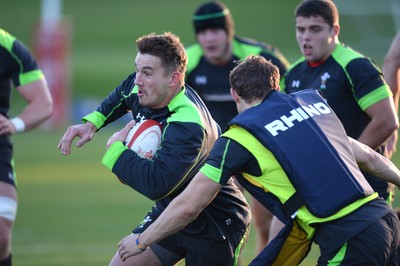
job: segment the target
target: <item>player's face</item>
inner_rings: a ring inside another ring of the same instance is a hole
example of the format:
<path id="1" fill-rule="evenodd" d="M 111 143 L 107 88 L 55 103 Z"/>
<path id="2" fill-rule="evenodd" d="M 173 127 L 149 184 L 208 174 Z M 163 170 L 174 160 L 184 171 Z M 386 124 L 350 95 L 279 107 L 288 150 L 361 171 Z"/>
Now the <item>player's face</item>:
<path id="1" fill-rule="evenodd" d="M 232 55 L 231 50 L 231 42 L 229 38 L 228 34 L 224 29 L 218 28 L 210 28 L 212 29 L 207 29 L 200 31 L 197 35 L 197 39 L 203 50 L 207 60 L 214 64 L 220 64 L 228 62 L 231 58 Z"/>
<path id="2" fill-rule="evenodd" d="M 136 57 L 135 63 L 136 67 L 136 76 L 135 83 L 138 87 L 138 93 L 139 103 L 143 106 L 147 106 L 156 109 L 164 107 L 168 104 L 171 99 L 171 93 L 172 89 L 170 87 L 171 80 L 171 76 L 166 74 L 165 70 L 162 65 L 161 58 L 151 55 L 138 53 Z"/>
<path id="3" fill-rule="evenodd" d="M 338 38 L 337 38 L 339 31 L 339 26 L 330 27 L 330 25 L 324 21 L 321 16 L 314 16 L 310 17 L 296 17 L 296 36 L 298 44 L 302 53 L 307 61 L 312 62 L 318 62 L 323 61 L 328 58 L 334 49 L 335 49 Z"/>

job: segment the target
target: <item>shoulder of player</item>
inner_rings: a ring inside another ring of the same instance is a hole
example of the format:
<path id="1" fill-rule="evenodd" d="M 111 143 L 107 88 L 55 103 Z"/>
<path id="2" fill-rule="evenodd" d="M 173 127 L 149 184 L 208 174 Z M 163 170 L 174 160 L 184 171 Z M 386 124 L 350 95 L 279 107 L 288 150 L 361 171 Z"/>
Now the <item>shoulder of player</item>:
<path id="1" fill-rule="evenodd" d="M 380 69 L 375 62 L 374 62 L 368 57 L 364 55 L 359 52 L 354 50 L 348 46 L 341 44 L 336 47 L 336 48 L 332 54 L 332 57 L 335 61 L 347 74 L 352 80 L 363 79 L 374 76 L 379 77 L 382 73 Z M 379 84 L 383 83 L 382 76 L 379 80 Z M 378 82 L 378 79 L 374 80 Z"/>
<path id="2" fill-rule="evenodd" d="M 254 39 L 237 36 L 235 36 L 233 43 L 233 48 L 234 54 L 238 57 L 242 59 L 251 54 L 258 54 L 268 59 L 273 59 L 278 60 L 288 65 L 288 62 L 278 48 L 270 44 L 260 41 L 254 40 Z"/>
<path id="3" fill-rule="evenodd" d="M 7 71 L 9 76 L 14 80 L 14 85 L 19 86 L 27 84 L 44 78 L 44 75 L 42 71 L 39 67 L 36 61 L 30 52 L 27 46 L 26 46 L 20 41 L 18 39 L 7 32 L 1 29 L 0 30 L 0 53 L 1 63 L 4 68 L 0 71 Z"/>
<path id="4" fill-rule="evenodd" d="M 202 125 L 201 113 L 201 108 L 198 108 L 197 104 L 201 103 L 201 99 L 195 99 L 200 97 L 189 87 L 185 85 L 185 89 L 178 93 L 168 105 L 168 108 L 171 114 L 167 121 L 174 122 L 184 122 L 188 123 L 192 122 L 196 124 Z"/>
<path id="5" fill-rule="evenodd" d="M 16 40 L 16 37 L 12 36 L 11 34 L 0 28 L 0 46 L 4 47 L 5 50 L 11 51 L 14 44 Z"/>
<path id="6" fill-rule="evenodd" d="M 6 53 L 10 55 L 10 60 L 14 60 L 20 65 L 24 65 L 23 67 L 21 66 L 21 71 L 23 68 L 23 72 L 25 72 L 38 69 L 37 63 L 30 52 L 27 46 L 15 37 L 5 31 L 0 29 L 0 46 L 2 53 Z M 3 57 L 4 54 L 0 55 Z"/>
<path id="7" fill-rule="evenodd" d="M 350 63 L 358 62 L 356 63 L 359 64 L 374 65 L 374 64 L 371 60 L 371 59 L 359 52 L 351 48 L 351 47 L 341 43 L 339 43 L 336 47 L 331 56 L 332 56 L 334 60 L 344 68 L 348 67 Z"/>
<path id="8" fill-rule="evenodd" d="M 200 60 L 204 53 L 199 43 L 195 43 L 185 48 L 187 54 L 188 60 L 187 68 L 186 72 L 189 73 L 199 64 Z"/>
<path id="9" fill-rule="evenodd" d="M 198 42 L 194 42 L 196 43 L 193 43 L 185 47 L 186 53 L 191 55 L 195 53 L 199 53 L 202 54 L 203 52 L 201 47 L 199 43 Z"/>

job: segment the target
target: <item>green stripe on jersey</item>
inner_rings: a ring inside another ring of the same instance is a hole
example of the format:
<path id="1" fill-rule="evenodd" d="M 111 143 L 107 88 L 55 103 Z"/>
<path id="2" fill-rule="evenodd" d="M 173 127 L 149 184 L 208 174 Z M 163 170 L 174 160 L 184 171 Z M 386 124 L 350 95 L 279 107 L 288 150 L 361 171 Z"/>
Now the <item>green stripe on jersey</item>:
<path id="1" fill-rule="evenodd" d="M 24 85 L 32 82 L 35 81 L 42 79 L 44 79 L 44 75 L 42 71 L 40 70 L 34 70 L 29 72 L 23 73 L 22 72 L 19 76 L 19 79 L 20 85 Z"/>
<path id="2" fill-rule="evenodd" d="M 16 39 L 15 37 L 11 35 L 7 32 L 2 29 L 0 29 L 0 45 L 4 47 L 7 50 L 11 52 L 13 44 Z"/>
<path id="3" fill-rule="evenodd" d="M 242 60 L 246 58 L 249 55 L 256 55 L 260 54 L 263 50 L 262 47 L 244 43 L 239 41 L 235 39 L 233 41 L 233 54 Z"/>
<path id="4" fill-rule="evenodd" d="M 97 111 L 95 111 L 87 115 L 82 118 L 82 122 L 85 123 L 89 121 L 90 122 L 94 124 L 97 129 L 99 129 L 104 123 L 106 119 L 106 117 L 101 113 Z"/>
<path id="5" fill-rule="evenodd" d="M 116 141 L 111 145 L 103 157 L 101 163 L 110 170 L 112 170 L 116 162 L 123 152 L 128 149 L 121 141 Z"/>
<path id="6" fill-rule="evenodd" d="M 369 107 L 378 102 L 384 99 L 388 98 L 392 96 L 392 94 L 390 90 L 387 85 L 384 85 L 375 90 L 358 100 L 358 103 L 361 109 L 364 111 Z"/>
<path id="7" fill-rule="evenodd" d="M 339 44 L 336 45 L 336 49 L 333 51 L 332 55 L 335 60 L 342 66 L 345 72 L 347 72 L 345 68 L 346 68 L 347 64 L 353 60 L 358 58 L 362 58 L 365 57 L 361 54 L 353 50 L 349 47 L 345 46 L 344 45 L 339 43 Z"/>
<path id="8" fill-rule="evenodd" d="M 169 122 L 190 122 L 195 123 L 199 125 L 204 129 L 204 126 L 198 110 L 196 106 L 185 94 L 186 89 L 183 87 L 181 91 L 175 96 L 167 106 L 169 110 L 172 114 L 167 120 Z"/>

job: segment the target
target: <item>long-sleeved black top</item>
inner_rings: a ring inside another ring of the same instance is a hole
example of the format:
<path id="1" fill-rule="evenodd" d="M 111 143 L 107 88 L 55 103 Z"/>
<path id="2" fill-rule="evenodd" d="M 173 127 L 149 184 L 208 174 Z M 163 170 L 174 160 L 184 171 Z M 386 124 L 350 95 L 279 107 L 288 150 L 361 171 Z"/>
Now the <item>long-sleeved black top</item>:
<path id="1" fill-rule="evenodd" d="M 106 97 L 96 111 L 83 118 L 83 120 L 92 122 L 99 129 L 118 119 L 128 112 L 132 112 L 132 117 L 137 121 L 144 119 L 152 119 L 158 121 L 162 127 L 162 137 L 160 146 L 152 160 L 142 158 L 119 142 L 113 144 L 106 153 L 103 159 L 103 164 L 110 169 L 122 181 L 145 196 L 155 201 L 157 207 L 152 209 L 153 218 L 158 216 L 167 206 L 171 200 L 183 190 L 195 175 L 206 159 L 219 133 L 218 125 L 214 121 L 197 93 L 188 86 L 184 87 L 171 101 L 166 107 L 157 110 L 139 105 L 137 94 L 137 88 L 134 83 L 136 74 L 134 72 Z M 218 238 L 224 237 L 227 232 L 245 228 L 250 221 L 250 209 L 245 199 L 233 182 L 229 182 L 222 189 L 208 207 L 199 215 L 197 219 L 186 227 L 183 231 L 195 232 L 206 237 L 211 236 Z"/>

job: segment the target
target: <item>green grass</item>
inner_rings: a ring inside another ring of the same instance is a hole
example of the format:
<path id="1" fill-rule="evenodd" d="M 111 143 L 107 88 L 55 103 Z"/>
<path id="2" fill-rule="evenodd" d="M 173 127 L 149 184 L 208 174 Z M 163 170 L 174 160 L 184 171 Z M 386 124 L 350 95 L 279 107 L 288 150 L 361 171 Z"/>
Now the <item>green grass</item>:
<path id="1" fill-rule="evenodd" d="M 14 231 L 13 250 L 15 266 L 45 266 L 106 265 L 114 254 L 118 241 L 130 231 L 132 227 L 139 223 L 153 204 L 141 195 L 120 183 L 113 174 L 100 164 L 106 141 L 112 131 L 107 129 L 98 133 L 95 139 L 80 150 L 74 148 L 71 156 L 63 157 L 56 147 L 66 127 L 53 131 L 39 130 L 27 134 L 14 136 L 16 165 L 18 177 L 19 209 Z M 133 62 L 135 55 L 135 41 L 137 37 L 152 32 L 161 33 L 165 31 L 171 31 L 180 36 L 185 45 L 195 41 L 190 19 L 194 10 L 201 0 L 153 0 L 143 1 L 121 0 L 116 1 L 100 0 L 64 0 L 63 12 L 71 27 L 71 45 L 69 53 L 71 103 L 86 97 L 102 98 L 133 70 Z M 235 20 L 237 34 L 250 37 L 276 45 L 292 63 L 299 55 L 299 51 L 295 39 L 293 11 L 298 0 L 260 0 L 236 1 L 226 0 Z M 368 7 L 368 2 L 356 7 L 361 15 L 348 14 L 353 1 L 338 0 L 339 11 L 345 11 L 341 17 L 341 40 L 368 55 L 380 65 L 395 32 L 391 14 L 362 15 L 360 7 Z M 0 25 L 22 40 L 33 50 L 35 42 L 34 33 L 40 18 L 40 0 L 1 0 Z M 243 252 L 243 263 L 247 264 L 255 255 L 254 229 Z M 313 250 L 309 258 L 301 265 L 315 265 L 317 251 Z M 16 114 L 22 107 L 21 101 L 15 96 L 13 104 L 12 114 Z M 400 166 L 400 155 L 396 154 L 393 161 Z M 380 4 L 384 7 L 390 5 L 387 1 Z M 395 206 L 400 206 L 399 198 Z"/>

